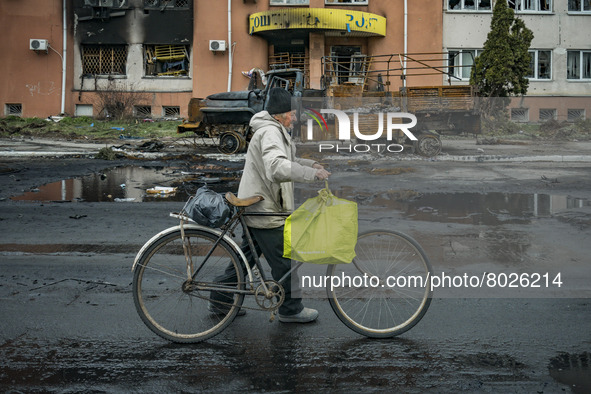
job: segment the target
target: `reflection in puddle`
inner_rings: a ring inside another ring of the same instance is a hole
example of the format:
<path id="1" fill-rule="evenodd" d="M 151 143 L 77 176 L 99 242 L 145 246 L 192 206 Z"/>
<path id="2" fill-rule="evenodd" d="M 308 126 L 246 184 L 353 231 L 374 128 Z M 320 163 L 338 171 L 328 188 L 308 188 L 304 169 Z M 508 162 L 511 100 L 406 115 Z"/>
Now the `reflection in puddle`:
<path id="1" fill-rule="evenodd" d="M 580 208 L 591 205 L 590 200 L 563 195 L 507 193 L 493 192 L 484 194 L 478 193 L 430 193 L 422 194 L 412 191 L 390 191 L 368 195 L 339 193 L 341 197 L 357 201 L 361 210 L 364 206 L 373 207 L 380 207 L 401 212 L 406 217 L 413 220 L 434 222 L 451 223 L 494 225 L 501 224 L 527 224 L 531 222 L 531 218 L 542 217 L 548 217 L 567 209 Z"/>
<path id="2" fill-rule="evenodd" d="M 552 359 L 549 366 L 549 374 L 557 381 L 569 385 L 573 393 L 587 393 L 591 392 L 591 353 L 573 354 L 569 354 L 565 353 Z"/>
<path id="3" fill-rule="evenodd" d="M 229 172 L 223 167 L 200 168 L 195 171 L 186 172 L 171 168 L 127 166 L 112 169 L 78 178 L 68 179 L 43 185 L 37 189 L 12 198 L 13 200 L 42 201 L 127 202 L 158 201 L 184 201 L 206 182 L 211 189 L 222 192 L 237 190 L 238 178 L 236 172 Z M 173 194 L 148 194 L 146 190 L 157 186 L 177 187 L 177 192 Z"/>

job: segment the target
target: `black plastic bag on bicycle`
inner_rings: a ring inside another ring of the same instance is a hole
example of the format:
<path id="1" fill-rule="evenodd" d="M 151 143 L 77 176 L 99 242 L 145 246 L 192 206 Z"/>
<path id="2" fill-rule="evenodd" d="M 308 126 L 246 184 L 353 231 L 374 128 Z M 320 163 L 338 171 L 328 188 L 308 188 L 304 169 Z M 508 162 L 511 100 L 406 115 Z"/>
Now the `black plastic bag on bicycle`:
<path id="1" fill-rule="evenodd" d="M 184 214 L 199 224 L 208 227 L 217 228 L 225 224 L 228 219 L 231 215 L 231 211 L 224 198 L 222 195 L 210 189 L 205 185 L 197 190 L 196 195 L 189 198 L 182 210 Z"/>

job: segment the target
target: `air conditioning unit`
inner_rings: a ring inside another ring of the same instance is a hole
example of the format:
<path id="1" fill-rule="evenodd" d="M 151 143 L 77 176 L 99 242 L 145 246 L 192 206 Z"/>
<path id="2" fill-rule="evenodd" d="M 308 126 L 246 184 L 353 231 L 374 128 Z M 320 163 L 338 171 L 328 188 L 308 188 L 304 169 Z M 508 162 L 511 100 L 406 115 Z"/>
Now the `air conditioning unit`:
<path id="1" fill-rule="evenodd" d="M 48 40 L 44 39 L 30 39 L 30 45 L 29 49 L 32 50 L 43 50 L 47 51 L 48 49 Z"/>
<path id="2" fill-rule="evenodd" d="M 209 49 L 214 52 L 221 51 L 225 51 L 226 49 L 226 41 L 224 40 L 210 40 L 209 43 Z"/>

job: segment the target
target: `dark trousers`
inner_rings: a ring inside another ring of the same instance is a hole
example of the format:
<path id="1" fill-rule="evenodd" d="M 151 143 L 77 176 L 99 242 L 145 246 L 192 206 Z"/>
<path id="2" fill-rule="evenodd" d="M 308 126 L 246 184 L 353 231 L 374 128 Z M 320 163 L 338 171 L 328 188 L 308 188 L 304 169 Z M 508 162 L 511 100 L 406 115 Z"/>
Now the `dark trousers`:
<path id="1" fill-rule="evenodd" d="M 291 260 L 283 257 L 283 226 L 278 228 L 266 229 L 249 228 L 256 251 L 258 257 L 264 255 L 271 269 L 271 273 L 274 280 L 279 281 L 291 268 Z M 285 291 L 285 299 L 279 310 L 280 315 L 295 315 L 304 309 L 301 298 L 292 296 L 292 290 L 300 290 L 298 289 L 292 289 L 292 275 L 297 275 L 297 271 L 288 276 L 282 284 Z M 232 265 L 226 269 L 225 273 L 215 278 L 215 282 L 234 283 L 238 280 Z M 248 241 L 244 235 L 241 248 L 247 259 L 248 263 L 252 268 L 255 264 L 255 260 L 248 245 Z M 231 301 L 228 296 L 217 292 L 212 292 L 211 295 L 212 300 Z"/>

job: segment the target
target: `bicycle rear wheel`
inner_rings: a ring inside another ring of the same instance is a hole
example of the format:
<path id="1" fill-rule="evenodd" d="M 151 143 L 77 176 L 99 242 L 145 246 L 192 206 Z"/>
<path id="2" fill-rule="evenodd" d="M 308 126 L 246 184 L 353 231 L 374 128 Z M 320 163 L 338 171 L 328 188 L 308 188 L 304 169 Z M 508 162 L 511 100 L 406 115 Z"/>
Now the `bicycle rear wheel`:
<path id="1" fill-rule="evenodd" d="M 331 307 L 342 322 L 356 332 L 369 337 L 384 338 L 400 335 L 417 324 L 427 311 L 431 301 L 431 266 L 425 253 L 419 244 L 409 236 L 399 232 L 382 230 L 363 233 L 359 235 L 355 251 L 357 255 L 351 264 L 343 264 L 329 265 L 326 275 L 340 279 L 329 282 L 340 285 L 331 288 L 327 284 L 327 291 Z"/>
<path id="2" fill-rule="evenodd" d="M 189 269 L 184 252 L 180 229 L 164 235 L 150 246 L 141 256 L 135 269 L 133 283 L 133 294 L 136 310 L 145 324 L 157 335 L 174 342 L 191 343 L 203 341 L 219 333 L 233 321 L 243 301 L 244 295 L 234 291 L 244 289 L 243 271 L 238 257 L 229 244 L 223 240 L 218 244 L 208 259 L 204 262 L 206 254 L 210 251 L 217 238 L 216 234 L 197 229 L 185 229 L 185 236 L 190 246 L 193 265 Z M 211 303 L 211 287 L 223 288 L 216 299 L 222 294 L 222 302 Z M 193 280 L 189 279 L 197 269 L 198 273 Z"/>

